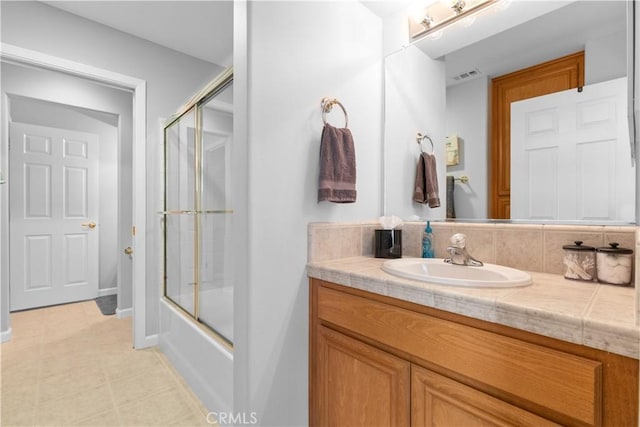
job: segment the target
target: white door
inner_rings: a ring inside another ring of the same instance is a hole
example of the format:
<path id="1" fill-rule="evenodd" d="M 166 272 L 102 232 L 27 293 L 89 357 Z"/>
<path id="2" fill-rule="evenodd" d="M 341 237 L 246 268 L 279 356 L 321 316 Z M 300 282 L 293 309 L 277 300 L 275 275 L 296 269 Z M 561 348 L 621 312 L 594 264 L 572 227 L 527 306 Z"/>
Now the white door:
<path id="1" fill-rule="evenodd" d="M 513 218 L 545 220 L 635 221 L 635 174 L 632 166 L 628 130 L 626 120 L 626 96 L 627 78 L 621 78 L 584 87 L 581 92 L 574 89 L 512 103 L 511 108 L 511 214 Z"/>
<path id="2" fill-rule="evenodd" d="M 98 236 L 98 136 L 92 134 L 20 123 L 10 123 L 10 165 L 10 298 L 12 311 L 95 298 L 98 294 Z"/>

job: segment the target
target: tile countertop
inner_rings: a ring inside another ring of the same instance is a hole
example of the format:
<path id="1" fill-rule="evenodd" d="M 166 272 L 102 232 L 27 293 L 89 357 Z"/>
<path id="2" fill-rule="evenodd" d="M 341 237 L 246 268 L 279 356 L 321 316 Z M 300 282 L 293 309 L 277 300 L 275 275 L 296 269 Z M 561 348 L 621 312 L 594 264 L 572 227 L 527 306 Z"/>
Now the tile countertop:
<path id="1" fill-rule="evenodd" d="M 640 329 L 635 322 L 635 301 L 634 288 L 568 280 L 559 275 L 530 272 L 534 284 L 526 287 L 479 289 L 431 284 L 394 276 L 383 271 L 381 266 L 385 259 L 360 256 L 327 261 L 307 263 L 307 273 L 310 277 L 463 315 L 524 330 L 578 344 L 640 359 Z"/>

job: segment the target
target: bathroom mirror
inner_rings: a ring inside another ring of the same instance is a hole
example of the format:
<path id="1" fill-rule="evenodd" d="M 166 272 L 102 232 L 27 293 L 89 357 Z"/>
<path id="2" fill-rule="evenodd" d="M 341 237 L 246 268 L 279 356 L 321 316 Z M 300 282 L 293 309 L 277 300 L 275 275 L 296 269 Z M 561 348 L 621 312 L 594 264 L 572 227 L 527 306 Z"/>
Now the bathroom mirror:
<path id="1" fill-rule="evenodd" d="M 434 141 L 439 162 L 438 178 L 443 196 L 447 176 L 453 176 L 453 196 L 456 220 L 492 220 L 490 205 L 492 166 L 490 156 L 490 115 L 491 79 L 584 50 L 584 80 L 585 90 L 595 84 L 627 76 L 627 37 L 627 1 L 574 1 L 553 11 L 433 60 L 420 48 L 429 40 L 422 40 L 385 57 L 385 120 L 384 141 L 385 213 L 408 218 L 446 219 L 445 199 L 442 208 L 434 210 L 412 203 L 408 194 L 413 186 L 413 176 L 419 151 L 411 135 L 418 131 L 429 134 Z M 623 215 L 610 219 L 577 214 L 573 217 L 539 218 L 513 215 L 509 220 L 524 222 L 573 222 L 593 224 L 635 224 L 635 202 L 631 200 Z M 629 142 L 626 105 L 615 112 L 625 121 L 618 138 L 622 151 L 627 153 L 623 166 L 631 169 L 631 147 Z M 458 164 L 446 167 L 445 140 L 452 136 L 458 143 Z M 545 194 L 547 187 L 536 183 L 549 182 L 549 175 L 530 183 L 531 194 Z M 399 86 L 397 72 L 398 64 L 414 68 L 405 74 L 406 82 Z M 429 92 L 423 92 L 426 80 L 439 83 L 443 88 L 430 87 Z M 635 195 L 635 178 L 626 182 L 628 194 Z M 414 121 L 407 112 L 415 108 L 420 112 Z M 585 168 L 578 160 L 567 169 Z M 532 199 L 530 204 L 544 205 L 549 201 Z M 443 95 L 445 99 L 444 107 L 436 106 Z M 402 115 L 402 121 L 394 120 L 394 115 Z M 630 95 L 626 88 L 624 104 Z M 636 176 L 632 169 L 627 176 Z M 468 177 L 468 182 L 463 182 L 462 177 Z M 596 191 L 592 194 L 597 203 Z"/>

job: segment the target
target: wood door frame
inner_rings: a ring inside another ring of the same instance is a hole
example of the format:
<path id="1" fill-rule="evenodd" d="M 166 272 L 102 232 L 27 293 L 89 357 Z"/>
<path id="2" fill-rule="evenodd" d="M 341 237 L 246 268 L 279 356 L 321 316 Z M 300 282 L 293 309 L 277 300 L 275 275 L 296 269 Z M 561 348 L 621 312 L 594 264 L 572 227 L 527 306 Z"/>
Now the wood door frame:
<path id="1" fill-rule="evenodd" d="M 489 217 L 493 219 L 510 219 L 510 106 L 511 102 L 583 86 L 584 82 L 584 51 L 576 53 L 520 70 L 492 79 L 491 84 L 490 118 L 489 195 Z"/>
<path id="2" fill-rule="evenodd" d="M 95 67 L 8 44 L 1 43 L 0 58 L 16 63 L 59 72 L 131 90 L 133 91 L 132 179 L 133 193 L 132 244 L 136 255 L 133 259 L 133 281 L 132 285 L 133 301 L 133 346 L 137 349 L 157 345 L 157 335 L 146 337 L 146 195 L 147 191 L 146 178 L 146 81 L 138 78 Z M 3 233 L 8 232 L 8 210 L 6 192 L 2 192 L 2 200 L 0 214 L 0 223 Z M 8 139 L 8 126 L 4 126 L 0 148 L 2 164 L 2 170 L 6 169 L 6 146 Z M 4 242 L 0 247 L 0 264 L 3 264 L 8 248 Z M 10 324 L 9 329 L 2 332 L 2 340 L 10 339 L 11 334 Z M 0 272 L 3 283 L 8 276 L 8 270 Z M 8 306 L 8 301 L 2 301 L 2 311 Z M 2 117 L 3 123 L 7 123 L 7 117 Z M 8 102 L 3 99 L 4 105 Z"/>

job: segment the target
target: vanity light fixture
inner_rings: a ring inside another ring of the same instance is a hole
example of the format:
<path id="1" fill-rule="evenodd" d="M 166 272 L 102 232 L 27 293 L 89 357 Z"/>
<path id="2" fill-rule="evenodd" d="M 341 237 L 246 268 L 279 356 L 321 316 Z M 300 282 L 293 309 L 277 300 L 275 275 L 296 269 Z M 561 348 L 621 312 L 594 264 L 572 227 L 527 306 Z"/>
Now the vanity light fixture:
<path id="1" fill-rule="evenodd" d="M 442 0 L 420 10 L 414 17 L 409 19 L 409 30 L 412 41 L 413 40 L 440 30 L 447 26 L 466 18 L 470 18 L 475 14 L 501 1 L 502 0 Z"/>
<path id="2" fill-rule="evenodd" d="M 458 15 L 462 13 L 466 5 L 465 1 L 461 0 L 455 0 L 453 1 L 452 1 L 450 6 L 453 11 Z"/>
<path id="3" fill-rule="evenodd" d="M 428 15 L 424 15 L 420 22 L 420 24 L 424 26 L 426 28 L 431 28 L 432 25 L 434 21 L 432 17 Z"/>

